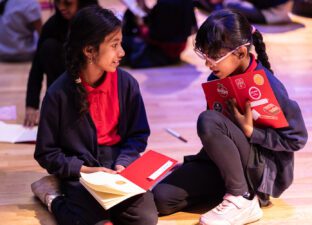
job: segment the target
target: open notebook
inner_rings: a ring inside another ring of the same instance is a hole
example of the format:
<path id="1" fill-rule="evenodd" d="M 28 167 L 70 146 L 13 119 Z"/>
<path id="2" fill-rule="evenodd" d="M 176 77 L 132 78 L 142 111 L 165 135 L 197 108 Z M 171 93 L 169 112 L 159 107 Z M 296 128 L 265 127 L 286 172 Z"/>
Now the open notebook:
<path id="1" fill-rule="evenodd" d="M 81 173 L 80 182 L 106 210 L 123 201 L 131 197 L 145 192 L 158 182 L 159 182 L 166 173 L 173 168 L 177 161 L 169 157 L 155 151 L 149 150 L 119 174 L 111 174 L 103 172 L 97 172 L 88 174 L 84 173 Z"/>

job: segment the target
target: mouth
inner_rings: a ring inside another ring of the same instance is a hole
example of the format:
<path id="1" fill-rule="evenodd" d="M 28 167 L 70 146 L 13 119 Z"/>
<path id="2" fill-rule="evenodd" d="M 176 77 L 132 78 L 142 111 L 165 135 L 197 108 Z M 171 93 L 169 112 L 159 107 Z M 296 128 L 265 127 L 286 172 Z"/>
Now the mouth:
<path id="1" fill-rule="evenodd" d="M 117 61 L 113 61 L 113 63 L 116 67 L 117 66 L 120 64 L 120 60 L 115 60 Z"/>

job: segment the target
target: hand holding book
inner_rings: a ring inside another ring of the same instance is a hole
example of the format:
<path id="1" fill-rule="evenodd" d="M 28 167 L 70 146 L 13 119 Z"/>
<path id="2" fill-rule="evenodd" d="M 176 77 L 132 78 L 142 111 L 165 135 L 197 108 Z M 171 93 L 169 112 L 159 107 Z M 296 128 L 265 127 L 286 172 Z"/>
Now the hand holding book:
<path id="1" fill-rule="evenodd" d="M 250 102 L 251 112 L 254 126 L 262 126 L 267 127 L 280 128 L 288 126 L 288 123 L 280 106 L 277 100 L 264 70 L 258 70 L 256 71 L 252 71 L 248 73 L 232 76 L 203 83 L 202 85 L 206 98 L 209 109 L 218 111 L 228 116 L 234 112 L 227 112 L 227 106 L 226 102 L 230 99 L 235 99 L 237 103 L 238 112 L 243 115 L 245 115 L 246 100 Z"/>
<path id="2" fill-rule="evenodd" d="M 227 104 L 230 112 L 233 116 L 235 120 L 238 124 L 239 126 L 242 130 L 246 137 L 251 137 L 253 130 L 253 122 L 251 106 L 249 101 L 246 101 L 245 108 L 245 112 L 243 115 L 239 110 L 237 104 L 236 99 L 229 99 Z"/>

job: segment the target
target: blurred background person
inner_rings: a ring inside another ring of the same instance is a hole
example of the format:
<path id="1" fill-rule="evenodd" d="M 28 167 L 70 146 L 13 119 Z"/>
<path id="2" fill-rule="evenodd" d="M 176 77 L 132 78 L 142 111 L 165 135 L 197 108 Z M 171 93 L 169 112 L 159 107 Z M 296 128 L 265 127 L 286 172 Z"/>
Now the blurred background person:
<path id="1" fill-rule="evenodd" d="M 40 6 L 37 0 L 0 0 L 0 61 L 15 62 L 32 60 L 34 53 L 35 53 L 39 34 L 41 30 L 42 25 L 41 16 L 41 11 Z"/>
<path id="2" fill-rule="evenodd" d="M 194 0 L 194 4 L 195 6 L 208 12 L 224 8 L 228 8 L 239 12 L 245 16 L 251 23 L 270 24 L 275 24 L 290 23 L 291 21 L 289 14 L 291 12 L 293 5 L 293 0 Z"/>
<path id="3" fill-rule="evenodd" d="M 123 20 L 123 47 L 126 53 L 123 64 L 134 68 L 144 68 L 170 65 L 180 62 L 180 54 L 185 49 L 188 36 L 197 30 L 196 20 L 193 8 L 193 0 L 158 0 L 150 10 L 146 5 L 144 0 L 139 0 L 135 1 L 131 0 L 122 0 L 128 6 L 128 10 L 125 12 Z"/>
<path id="4" fill-rule="evenodd" d="M 238 0 L 224 0 L 223 4 L 224 7 L 232 9 L 237 11 L 244 15 L 251 23 L 274 24 L 290 23 L 291 21 L 289 14 L 291 12 L 293 5 L 293 0 L 250 0 L 246 1 Z"/>
<path id="5" fill-rule="evenodd" d="M 80 9 L 93 4 L 98 4 L 98 0 L 54 0 L 55 14 L 50 17 L 43 27 L 40 37 L 35 55 L 32 64 L 28 79 L 26 98 L 26 109 L 24 123 L 25 127 L 31 127 L 38 123 L 39 115 L 40 95 L 44 73 L 47 77 L 47 88 L 65 71 L 65 58 L 63 46 L 68 30 L 69 22 L 77 12 Z"/>

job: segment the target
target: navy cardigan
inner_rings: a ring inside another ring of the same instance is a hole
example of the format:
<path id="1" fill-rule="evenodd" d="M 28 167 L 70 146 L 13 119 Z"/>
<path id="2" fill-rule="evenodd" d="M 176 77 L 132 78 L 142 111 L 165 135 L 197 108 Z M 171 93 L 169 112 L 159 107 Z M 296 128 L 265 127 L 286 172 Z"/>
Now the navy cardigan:
<path id="1" fill-rule="evenodd" d="M 93 167 L 101 166 L 98 160 L 98 147 L 96 129 L 89 113 L 79 115 L 79 110 L 74 100 L 76 98 L 75 85 L 70 76 L 65 71 L 51 86 L 48 90 L 43 101 L 34 156 L 41 166 L 45 168 L 50 174 L 54 174 L 62 178 L 76 178 L 80 176 L 80 169 L 82 165 Z M 115 164 L 127 166 L 137 158 L 139 157 L 139 153 L 145 150 L 150 131 L 143 102 L 137 81 L 128 73 L 118 68 L 118 94 L 120 110 L 120 115 L 118 127 L 118 133 L 121 137 L 121 141 L 115 146 L 120 153 L 116 160 Z"/>

